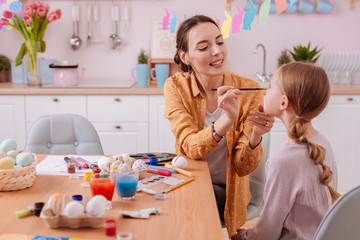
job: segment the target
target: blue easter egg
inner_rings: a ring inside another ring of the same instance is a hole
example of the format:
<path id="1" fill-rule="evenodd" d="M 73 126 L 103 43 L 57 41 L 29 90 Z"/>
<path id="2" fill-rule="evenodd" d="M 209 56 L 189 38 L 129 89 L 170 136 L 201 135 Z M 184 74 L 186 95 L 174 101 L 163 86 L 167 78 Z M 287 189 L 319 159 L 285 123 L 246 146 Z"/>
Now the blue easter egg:
<path id="1" fill-rule="evenodd" d="M 9 6 L 9 9 L 14 12 L 18 11 L 20 8 L 21 10 L 22 4 L 20 1 L 13 1 L 15 2 L 11 2 Z"/>
<path id="2" fill-rule="evenodd" d="M 11 150 L 16 150 L 17 146 L 17 144 L 15 140 L 10 138 L 5 140 L 1 143 L 0 147 L 0 151 L 7 152 Z"/>
<path id="3" fill-rule="evenodd" d="M 18 154 L 16 158 L 16 164 L 18 165 L 22 165 L 20 166 L 25 167 L 31 165 L 31 164 L 33 160 L 33 155 L 31 153 L 27 152 L 23 152 L 23 153 Z"/>

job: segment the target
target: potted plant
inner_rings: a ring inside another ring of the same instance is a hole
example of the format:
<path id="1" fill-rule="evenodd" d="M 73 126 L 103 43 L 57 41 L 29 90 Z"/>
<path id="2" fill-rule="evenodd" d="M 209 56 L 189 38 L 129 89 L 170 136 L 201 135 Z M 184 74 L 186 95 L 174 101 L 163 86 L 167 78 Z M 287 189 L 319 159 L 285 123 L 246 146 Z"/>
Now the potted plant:
<path id="1" fill-rule="evenodd" d="M 1 55 L 0 53 L 0 82 L 6 82 L 8 79 L 8 71 L 10 68 L 10 62 L 8 58 L 4 55 Z"/>
<path id="2" fill-rule="evenodd" d="M 313 49 L 310 48 L 311 43 L 309 41 L 309 43 L 306 47 L 304 44 L 304 46 L 300 44 L 294 47 L 293 46 L 293 51 L 289 51 L 295 61 L 311 62 L 315 63 L 318 59 L 320 57 L 319 52 L 323 49 L 318 49 L 318 46 L 317 46 Z"/>
<path id="3" fill-rule="evenodd" d="M 145 51 L 144 49 L 141 49 L 139 55 L 138 53 L 137 64 L 136 68 L 135 70 L 134 68 L 132 73 L 134 78 L 136 78 L 138 81 L 138 87 L 144 88 L 148 86 L 149 69 L 148 60 L 148 56 Z M 135 77 L 134 71 L 136 70 L 136 75 Z"/>
<path id="4" fill-rule="evenodd" d="M 278 67 L 279 67 L 284 64 L 292 62 L 291 61 L 289 53 L 288 55 L 288 51 L 289 50 L 285 49 L 283 51 L 282 49 L 280 56 L 278 58 Z"/>

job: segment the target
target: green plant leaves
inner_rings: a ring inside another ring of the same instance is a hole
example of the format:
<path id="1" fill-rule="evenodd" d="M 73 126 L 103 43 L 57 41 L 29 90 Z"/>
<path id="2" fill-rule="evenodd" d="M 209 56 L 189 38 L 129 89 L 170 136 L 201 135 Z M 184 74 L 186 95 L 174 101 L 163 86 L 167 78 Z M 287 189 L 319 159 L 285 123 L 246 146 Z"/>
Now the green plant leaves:
<path id="1" fill-rule="evenodd" d="M 26 53 L 25 41 L 21 46 L 21 47 L 16 58 L 16 66 L 18 66 L 22 64 L 22 60 L 24 56 Z"/>
<path id="2" fill-rule="evenodd" d="M 293 47 L 293 51 L 289 51 L 295 61 L 314 62 L 316 62 L 320 56 L 321 55 L 316 55 L 323 49 L 318 49 L 318 46 L 311 50 L 311 43 L 309 42 L 307 46 L 304 46 L 300 44 Z"/>

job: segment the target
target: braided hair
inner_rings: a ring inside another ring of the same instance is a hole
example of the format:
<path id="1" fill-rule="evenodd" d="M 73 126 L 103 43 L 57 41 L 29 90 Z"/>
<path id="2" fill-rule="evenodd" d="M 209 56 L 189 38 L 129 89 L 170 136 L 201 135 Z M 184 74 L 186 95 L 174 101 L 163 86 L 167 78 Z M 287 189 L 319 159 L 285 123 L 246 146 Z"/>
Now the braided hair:
<path id="1" fill-rule="evenodd" d="M 325 157 L 325 149 L 321 146 L 309 141 L 306 135 L 307 129 L 305 125 L 307 123 L 317 116 L 325 109 L 330 97 L 330 85 L 326 73 L 322 68 L 312 64 L 297 62 L 282 65 L 279 70 L 280 76 L 280 83 L 283 93 L 288 97 L 290 105 L 291 105 L 296 115 L 288 128 L 288 134 L 289 138 L 298 143 L 303 143 L 307 144 L 309 151 L 309 157 L 314 161 L 315 165 L 320 165 L 323 171 L 322 172 L 319 179 L 322 184 L 328 187 L 331 195 L 332 201 L 333 203 L 340 195 L 329 184 L 332 179 L 332 170 L 324 163 Z"/>

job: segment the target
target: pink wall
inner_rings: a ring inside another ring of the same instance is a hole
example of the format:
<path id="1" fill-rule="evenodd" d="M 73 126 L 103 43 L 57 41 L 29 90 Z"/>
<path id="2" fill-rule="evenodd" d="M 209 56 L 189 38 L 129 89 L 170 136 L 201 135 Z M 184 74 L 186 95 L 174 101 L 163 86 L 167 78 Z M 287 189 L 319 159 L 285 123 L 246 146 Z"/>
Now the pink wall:
<path id="1" fill-rule="evenodd" d="M 163 19 L 165 7 L 176 12 L 181 20 L 183 14 L 190 16 L 196 14 L 204 14 L 213 17 L 215 13 L 221 20 L 226 20 L 223 11 L 225 7 L 225 0 L 210 1 L 206 0 L 177 0 L 149 1 L 134 0 L 129 2 L 131 33 L 125 34 L 123 30 L 123 21 L 120 26 L 120 36 L 126 41 L 121 48 L 114 51 L 110 49 L 108 41 L 111 31 L 110 6 L 112 1 L 97 1 L 100 6 L 101 30 L 104 44 L 94 45 L 89 48 L 84 44 L 78 51 L 72 51 L 69 45 L 69 39 L 72 34 L 71 7 L 73 1 L 48 1 L 51 9 L 61 8 L 63 12 L 63 17 L 60 21 L 50 24 L 46 30 L 45 39 L 48 47 L 44 57 L 49 59 L 68 60 L 79 63 L 81 67 L 86 67 L 84 81 L 126 81 L 131 78 L 131 70 L 136 64 L 137 53 L 141 47 L 150 51 L 151 45 L 151 19 Z M 306 44 L 311 41 L 313 46 L 318 45 L 323 47 L 323 51 L 360 51 L 360 1 L 355 1 L 355 11 L 349 11 L 349 1 L 341 0 L 333 0 L 334 8 L 332 14 L 328 15 L 313 13 L 308 15 L 299 13 L 291 14 L 270 15 L 269 21 L 261 26 L 257 14 L 250 31 L 242 31 L 236 34 L 231 34 L 226 41 L 228 49 L 228 70 L 253 78 L 255 72 L 262 70 L 262 53 L 253 54 L 253 50 L 258 43 L 264 44 L 267 50 L 267 72 L 272 73 L 276 69 L 277 59 L 282 49 L 289 48 L 299 43 Z M 0 53 L 5 55 L 14 60 L 23 41 L 19 32 L 13 30 L 9 32 L 0 32 Z M 86 35 L 86 1 L 80 1 L 81 9 L 81 36 L 85 44 Z M 230 15 L 234 16 L 236 12 L 235 4 L 239 3 L 241 7 L 246 0 L 232 1 Z M 119 1 L 121 18 L 125 0 Z"/>

